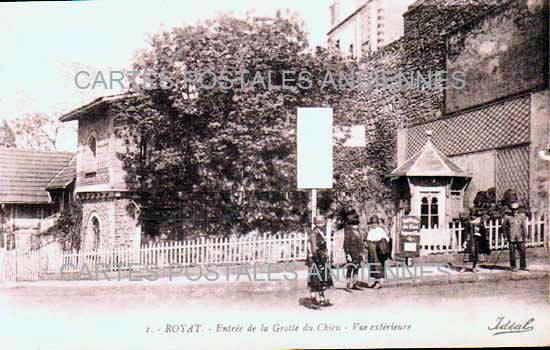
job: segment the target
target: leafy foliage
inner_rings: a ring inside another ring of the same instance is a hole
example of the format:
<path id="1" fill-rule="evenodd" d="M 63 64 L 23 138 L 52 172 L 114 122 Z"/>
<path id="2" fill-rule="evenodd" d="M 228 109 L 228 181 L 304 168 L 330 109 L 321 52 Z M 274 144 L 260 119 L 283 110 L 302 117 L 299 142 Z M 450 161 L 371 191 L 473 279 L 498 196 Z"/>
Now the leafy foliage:
<path id="1" fill-rule="evenodd" d="M 55 225 L 51 227 L 43 234 L 46 235 L 54 235 L 55 239 L 63 245 L 65 249 L 72 250 L 79 250 L 81 246 L 81 240 L 82 236 L 81 232 L 82 226 L 82 205 L 79 200 L 74 200 L 69 207 L 62 212 Z"/>
<path id="2" fill-rule="evenodd" d="M 28 114 L 16 119 L 12 123 L 12 127 L 16 140 L 17 148 L 52 151 L 50 150 L 56 150 L 56 146 L 60 133 L 66 126 L 58 120 L 56 116 L 42 113 L 35 113 L 33 114 Z"/>
<path id="3" fill-rule="evenodd" d="M 155 89 L 147 88 L 145 81 L 138 81 L 132 88 L 133 95 L 116 106 L 116 113 L 123 121 L 115 133 L 123 140 L 127 140 L 121 153 L 128 176 L 127 181 L 136 192 L 143 206 L 153 208 L 179 208 L 180 213 L 190 208 L 183 208 L 189 196 L 196 197 L 216 210 L 209 213 L 213 218 L 208 222 L 210 232 L 243 233 L 253 230 L 274 232 L 289 231 L 300 228 L 307 222 L 308 192 L 296 192 L 296 108 L 301 107 L 334 107 L 336 119 L 346 124 L 354 91 L 331 84 L 320 86 L 328 72 L 350 72 L 358 69 L 358 63 L 330 49 L 309 50 L 304 30 L 298 18 L 278 15 L 274 18 L 237 18 L 222 16 L 215 20 L 160 33 L 152 38 L 150 47 L 136 59 L 134 70 L 155 72 L 152 80 L 161 85 Z M 338 159 L 336 169 L 337 189 L 356 192 L 369 199 L 377 198 L 379 192 L 384 192 L 380 176 L 389 166 L 383 157 L 392 150 L 383 145 L 392 136 L 384 129 L 378 148 L 359 155 L 353 150 L 337 152 Z M 236 72 L 244 70 L 251 72 L 250 81 L 258 71 L 263 77 L 263 83 L 259 81 L 249 89 L 232 88 L 226 89 L 219 83 L 205 90 L 185 80 L 185 73 L 193 71 Z M 272 85 L 281 85 L 283 70 L 295 72 L 286 83 L 289 89 L 267 89 L 268 72 L 272 72 Z M 301 71 L 307 71 L 312 85 L 308 89 L 296 78 Z M 161 75 L 170 72 L 170 86 L 162 86 Z M 365 164 L 367 156 L 374 158 Z"/>
<path id="4" fill-rule="evenodd" d="M 0 128 L 0 147 L 14 147 L 16 146 L 16 142 L 15 135 L 13 131 L 5 120 L 4 119 L 3 124 Z"/>

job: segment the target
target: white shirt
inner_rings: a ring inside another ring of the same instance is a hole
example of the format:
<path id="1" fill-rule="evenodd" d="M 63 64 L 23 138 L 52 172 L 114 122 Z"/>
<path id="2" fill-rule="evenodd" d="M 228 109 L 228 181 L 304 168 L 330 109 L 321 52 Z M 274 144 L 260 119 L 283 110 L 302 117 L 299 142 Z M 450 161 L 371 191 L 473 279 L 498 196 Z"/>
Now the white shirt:
<path id="1" fill-rule="evenodd" d="M 370 241 L 378 241 L 382 239 L 385 239 L 389 241 L 389 237 L 385 231 L 382 227 L 376 227 L 374 228 L 369 230 L 367 236 L 367 240 Z"/>

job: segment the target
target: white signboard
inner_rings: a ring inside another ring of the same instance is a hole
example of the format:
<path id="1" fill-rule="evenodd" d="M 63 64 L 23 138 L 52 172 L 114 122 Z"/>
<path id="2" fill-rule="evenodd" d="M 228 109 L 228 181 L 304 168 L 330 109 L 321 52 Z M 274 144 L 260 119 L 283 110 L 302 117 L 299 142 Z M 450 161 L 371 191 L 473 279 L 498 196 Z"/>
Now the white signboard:
<path id="1" fill-rule="evenodd" d="M 349 147 L 366 147 L 366 134 L 364 125 L 354 125 L 352 126 L 337 126 L 334 133 L 335 139 L 339 139 L 344 141 L 342 146 Z"/>
<path id="2" fill-rule="evenodd" d="M 405 242 L 404 245 L 404 250 L 410 252 L 416 252 L 417 248 L 416 247 L 416 243 L 410 242 Z"/>
<path id="3" fill-rule="evenodd" d="M 333 117 L 333 112 L 332 108 L 298 108 L 297 117 L 297 187 L 300 189 L 325 189 L 332 188 L 333 184 L 333 127 L 332 123 Z"/>

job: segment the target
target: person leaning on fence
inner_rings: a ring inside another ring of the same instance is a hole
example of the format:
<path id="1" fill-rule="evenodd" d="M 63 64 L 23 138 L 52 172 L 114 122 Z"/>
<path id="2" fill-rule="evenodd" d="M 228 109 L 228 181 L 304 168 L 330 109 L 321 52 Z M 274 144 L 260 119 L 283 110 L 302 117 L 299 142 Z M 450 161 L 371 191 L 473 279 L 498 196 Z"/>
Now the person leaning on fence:
<path id="1" fill-rule="evenodd" d="M 509 243 L 510 267 L 512 271 L 516 270 L 515 250 L 519 250 L 520 266 L 520 270 L 527 270 L 526 261 L 526 247 L 525 243 L 527 239 L 527 229 L 525 219 L 525 217 L 519 214 L 519 204 L 514 202 L 511 206 L 511 215 L 507 215 L 504 220 L 503 225 L 505 235 Z"/>
<path id="2" fill-rule="evenodd" d="M 344 228 L 344 251 L 346 255 L 346 275 L 347 283 L 346 288 L 348 289 L 361 290 L 357 285 L 358 279 L 358 273 L 363 257 L 363 242 L 359 227 L 360 222 L 359 217 L 356 211 L 352 209 L 347 215 Z"/>
<path id="3" fill-rule="evenodd" d="M 311 297 L 313 305 L 319 306 L 327 306 L 331 305 L 329 300 L 325 296 L 325 290 L 334 286 L 330 270 L 327 270 L 330 264 L 328 256 L 327 245 L 324 235 L 326 224 L 326 219 L 322 216 L 316 216 L 314 219 L 314 228 L 309 231 L 309 241 L 308 254 L 306 264 L 308 267 L 308 280 L 307 284 Z M 316 298 L 318 294 L 319 299 Z"/>
<path id="4" fill-rule="evenodd" d="M 374 282 L 369 284 L 369 287 L 378 289 L 382 287 L 382 283 L 385 276 L 385 261 L 389 258 L 390 250 L 390 240 L 387 233 L 381 225 L 380 227 L 380 219 L 376 216 L 372 216 L 368 223 L 370 227 L 367 236 L 368 255 L 369 271 L 369 280 L 371 273 L 375 280 Z"/>

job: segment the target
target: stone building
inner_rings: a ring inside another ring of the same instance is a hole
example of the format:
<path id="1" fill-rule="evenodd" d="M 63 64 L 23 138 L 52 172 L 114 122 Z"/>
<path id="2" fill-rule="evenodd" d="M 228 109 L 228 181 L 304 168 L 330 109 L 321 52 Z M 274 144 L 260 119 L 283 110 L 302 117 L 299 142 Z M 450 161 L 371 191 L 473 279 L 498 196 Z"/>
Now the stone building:
<path id="1" fill-rule="evenodd" d="M 550 140 L 550 93 L 548 88 L 549 56 L 548 2 L 543 0 L 486 1 L 466 0 L 420 0 L 411 5 L 404 15 L 405 31 L 402 41 L 402 69 L 406 71 L 446 71 L 448 76 L 454 72 L 462 72 L 465 83 L 464 89 L 426 89 L 408 89 L 402 96 L 407 107 L 403 115 L 405 128 L 399 129 L 397 159 L 399 165 L 420 150 L 426 141 L 426 130 L 433 130 L 433 144 L 460 167 L 474 175 L 466 195 L 466 204 L 471 207 L 476 192 L 495 187 L 498 200 L 502 199 L 504 192 L 509 189 L 516 191 L 523 202 L 536 211 L 548 205 L 548 193 L 550 177 L 550 163 L 539 156 L 539 152 L 547 146 Z"/>
<path id="2" fill-rule="evenodd" d="M 62 116 L 60 120 L 64 122 L 79 120 L 77 153 L 75 194 L 82 204 L 82 220 L 83 226 L 82 249 L 87 250 L 106 248 L 122 248 L 141 244 L 141 230 L 137 222 L 139 208 L 131 198 L 126 181 L 122 161 L 116 156 L 124 144 L 123 140 L 117 137 L 116 128 L 117 124 L 116 117 L 112 111 L 113 104 L 127 97 L 123 95 L 118 95 L 99 98 Z"/>
<path id="3" fill-rule="evenodd" d="M 361 60 L 361 70 L 394 74 L 401 72 L 419 74 L 429 80 L 438 72 L 442 72 L 444 89 L 416 85 L 402 89 L 374 89 L 359 91 L 354 96 L 354 124 L 367 124 L 367 144 L 378 120 L 392 123 L 397 129 L 395 149 L 397 167 L 420 151 L 427 141 L 426 131 L 433 131 L 432 141 L 435 147 L 462 169 L 474 176 L 464 195 L 466 207 L 471 207 L 477 192 L 495 188 L 498 201 L 509 188 L 517 192 L 521 201 L 535 210 L 542 210 L 548 203 L 550 183 L 550 163 L 538 154 L 550 144 L 550 93 L 548 88 L 549 56 L 548 2 L 541 0 L 486 1 L 476 0 L 420 0 L 411 5 L 404 14 L 404 36 Z M 460 89 L 452 86 L 449 77 L 456 72 L 463 75 L 464 87 Z"/>
<path id="4" fill-rule="evenodd" d="M 375 52 L 380 48 L 391 43 L 403 35 L 403 19 L 402 15 L 414 0 L 333 0 L 330 6 L 330 29 L 327 35 L 329 45 L 337 45 L 343 53 L 348 53 L 354 57 L 361 57 L 364 52 Z"/>
<path id="5" fill-rule="evenodd" d="M 60 213 L 71 203 L 74 185 L 74 154 L 67 152 L 40 151 L 1 147 L 0 152 L 0 249 L 4 246 L 29 247 L 35 234 L 44 233 L 54 225 Z"/>

